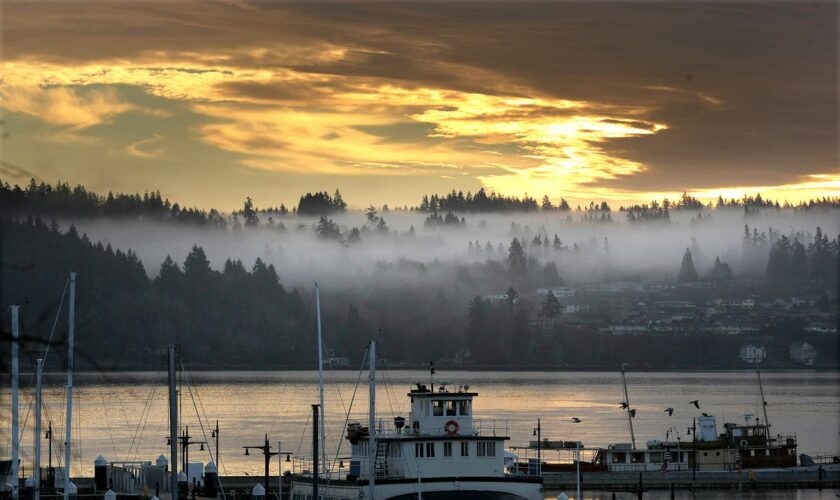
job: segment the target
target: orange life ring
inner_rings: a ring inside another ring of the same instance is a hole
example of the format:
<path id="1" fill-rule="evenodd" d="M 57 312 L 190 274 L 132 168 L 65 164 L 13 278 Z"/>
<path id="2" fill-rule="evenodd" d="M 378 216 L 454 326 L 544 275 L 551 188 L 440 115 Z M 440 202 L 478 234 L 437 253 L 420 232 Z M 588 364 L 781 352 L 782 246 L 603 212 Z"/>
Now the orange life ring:
<path id="1" fill-rule="evenodd" d="M 459 430 L 459 425 L 457 421 L 453 420 L 449 420 L 444 426 L 444 430 L 447 434 L 451 436 L 457 434 Z"/>

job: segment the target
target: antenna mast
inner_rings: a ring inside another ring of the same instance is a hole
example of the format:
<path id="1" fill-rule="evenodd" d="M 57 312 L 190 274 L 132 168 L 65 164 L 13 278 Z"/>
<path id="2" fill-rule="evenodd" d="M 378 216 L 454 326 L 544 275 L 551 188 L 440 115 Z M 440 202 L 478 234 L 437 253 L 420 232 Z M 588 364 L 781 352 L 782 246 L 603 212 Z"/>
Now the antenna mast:
<path id="1" fill-rule="evenodd" d="M 622 363 L 621 368 L 621 373 L 624 393 L 626 408 L 631 436 L 631 440 L 633 449 L 636 449 L 635 437 L 633 424 L 629 398 L 627 388 L 625 373 L 626 363 Z"/>
<path id="2" fill-rule="evenodd" d="M 768 439 L 769 435 L 770 423 L 768 419 L 766 410 L 767 404 L 765 400 L 760 372 L 758 364 L 756 364 L 756 372 L 758 380 L 762 405 L 764 420 L 768 433 Z"/>

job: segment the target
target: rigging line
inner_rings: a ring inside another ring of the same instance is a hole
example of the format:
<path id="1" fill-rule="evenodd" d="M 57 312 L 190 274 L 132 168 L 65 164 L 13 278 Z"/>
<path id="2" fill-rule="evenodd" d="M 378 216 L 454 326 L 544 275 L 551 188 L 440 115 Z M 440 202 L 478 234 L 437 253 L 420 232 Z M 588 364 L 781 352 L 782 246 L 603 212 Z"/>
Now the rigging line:
<path id="1" fill-rule="evenodd" d="M 349 409 L 345 409 L 345 420 L 342 428 L 346 430 L 350 416 L 350 414 L 361 379 L 361 376 L 364 370 L 365 362 L 367 361 L 369 348 L 366 348 L 357 378 L 355 387 L 351 397 Z M 343 440 L 340 439 L 335 454 L 334 461 L 338 461 Z M 327 486 L 329 486 L 332 476 L 328 474 Z"/>
<path id="2" fill-rule="evenodd" d="M 148 421 L 150 420 L 152 407 L 154 398 L 152 398 L 152 402 L 150 402 L 149 408 L 145 418 L 143 422 L 143 426 L 140 432 L 136 449 L 135 454 L 139 459 L 139 454 L 140 448 Z M 163 367 L 159 372 L 158 377 L 158 381 L 157 379 L 155 387 L 162 385 L 163 374 L 164 372 Z"/>
<path id="3" fill-rule="evenodd" d="M 100 383 L 99 390 L 100 396 L 102 400 L 103 405 L 103 409 L 102 413 L 105 417 L 107 428 L 111 443 L 114 454 L 114 458 L 117 459 L 118 457 L 116 446 L 113 436 L 110 421 L 107 410 L 107 403 L 105 399 L 104 394 L 102 390 L 102 386 Z M 72 448 L 72 442 L 71 445 Z"/>
<path id="4" fill-rule="evenodd" d="M 140 444 L 137 440 L 139 434 L 142 440 L 141 425 L 144 430 L 148 415 L 146 414 L 150 412 L 151 404 L 157 389 L 157 379 L 152 385 L 150 393 L 145 402 L 129 447 L 129 458 L 133 448 L 135 451 L 134 455 L 135 459 L 139 453 Z M 161 373 L 159 370 L 157 377 L 159 379 Z M 137 448 L 135 449 L 134 448 L 135 443 L 137 443 Z"/>
<path id="5" fill-rule="evenodd" d="M 295 454 L 299 456 L 300 456 L 300 452 L 302 447 L 302 442 L 306 435 L 306 431 L 311 417 L 311 413 L 307 411 L 307 419 L 306 419 L 297 450 Z"/>
<path id="6" fill-rule="evenodd" d="M 391 409 L 391 416 L 394 417 L 398 415 L 394 410 L 394 404 L 392 400 L 392 391 L 389 390 L 391 384 L 390 383 L 389 376 L 387 368 L 383 368 L 383 380 L 385 387 L 385 393 L 388 400 L 390 411 Z M 396 399 L 396 395 L 394 393 L 393 397 Z"/>
<path id="7" fill-rule="evenodd" d="M 69 277 L 65 282 L 65 286 L 61 296 L 60 302 L 58 308 L 51 331 L 50 336 L 47 343 L 43 357 L 46 361 L 51 344 L 57 324 L 63 304 L 69 282 Z"/>
<path id="8" fill-rule="evenodd" d="M 269 430 L 269 434 L 274 434 L 274 432 L 281 420 L 281 416 L 279 412 L 277 412 Z M 288 380 L 285 380 L 280 387 L 278 393 L 284 394 L 285 390 L 288 385 Z M 281 404 L 277 404 L 278 409 L 284 406 Z M 282 400 L 278 400 L 278 403 L 282 402 Z"/>

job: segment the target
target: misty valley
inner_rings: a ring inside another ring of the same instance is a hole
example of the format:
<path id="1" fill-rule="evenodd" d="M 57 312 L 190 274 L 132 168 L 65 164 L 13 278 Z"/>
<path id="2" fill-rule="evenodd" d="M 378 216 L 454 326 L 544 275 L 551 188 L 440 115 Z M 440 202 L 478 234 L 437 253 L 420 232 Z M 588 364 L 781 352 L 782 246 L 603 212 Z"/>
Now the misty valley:
<path id="1" fill-rule="evenodd" d="M 100 369 L 159 369 L 165 344 L 179 343 L 195 368 L 224 369 L 311 368 L 316 361 L 314 283 L 319 282 L 326 356 L 334 368 L 358 368 L 366 340 L 376 338 L 384 366 L 414 368 L 430 363 L 454 369 L 614 369 L 624 362 L 639 370 L 735 369 L 761 362 L 765 368 L 838 368 L 837 323 L 840 204 L 835 198 L 784 206 L 758 197 L 704 204 L 686 194 L 680 200 L 614 208 L 606 202 L 581 207 L 479 192 L 424 196 L 417 206 L 350 209 L 339 193 L 306 193 L 295 207 L 258 208 L 247 198 L 242 209 L 231 213 L 183 208 L 156 193 L 99 195 L 77 185 L 32 183 L 25 187 L 2 185 L 0 192 L 3 279 L 2 303 L 21 303 L 21 329 L 26 353 L 47 343 L 69 270 L 78 272 L 77 356 L 80 367 Z"/>

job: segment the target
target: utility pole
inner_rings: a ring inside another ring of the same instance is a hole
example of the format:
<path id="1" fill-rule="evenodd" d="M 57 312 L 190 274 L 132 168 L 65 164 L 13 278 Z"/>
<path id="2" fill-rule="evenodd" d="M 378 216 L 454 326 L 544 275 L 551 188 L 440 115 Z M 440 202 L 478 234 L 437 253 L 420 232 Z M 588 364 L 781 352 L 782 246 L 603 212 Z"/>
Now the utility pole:
<path id="1" fill-rule="evenodd" d="M 242 446 L 245 450 L 245 455 L 250 455 L 249 450 L 252 449 L 260 449 L 264 457 L 264 484 L 266 495 L 268 495 L 269 489 L 269 474 L 270 460 L 272 456 L 279 455 L 279 452 L 272 452 L 267 435 L 266 433 L 264 444 L 260 446 L 255 445 L 247 446 Z"/>

